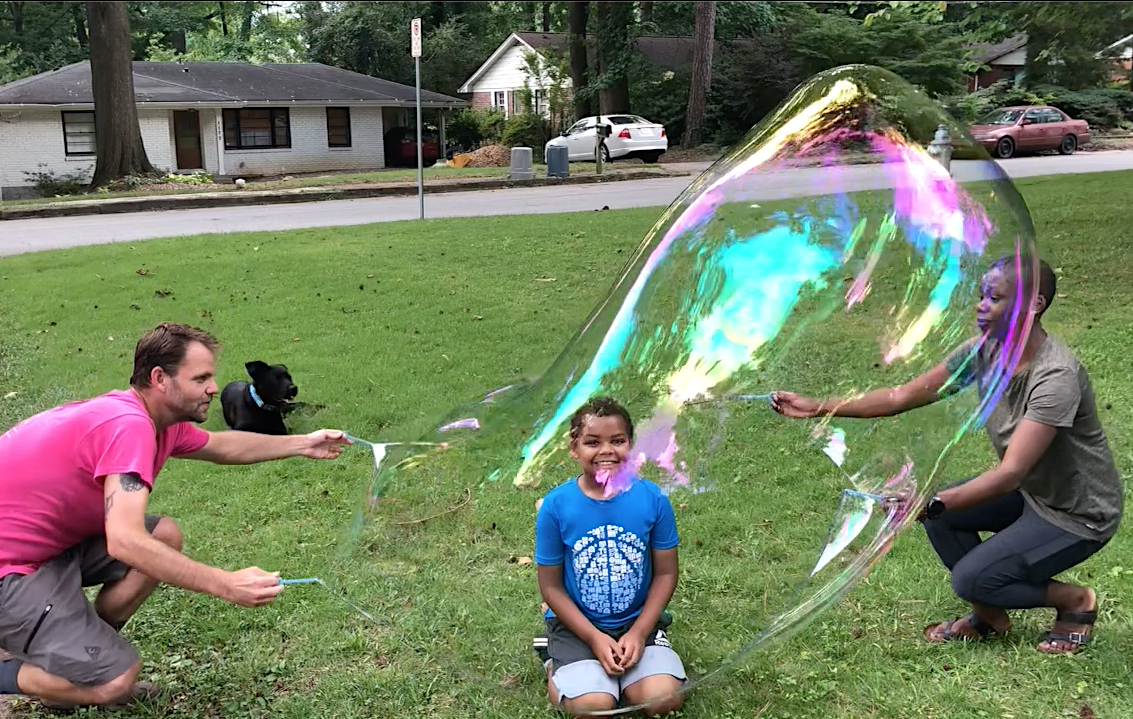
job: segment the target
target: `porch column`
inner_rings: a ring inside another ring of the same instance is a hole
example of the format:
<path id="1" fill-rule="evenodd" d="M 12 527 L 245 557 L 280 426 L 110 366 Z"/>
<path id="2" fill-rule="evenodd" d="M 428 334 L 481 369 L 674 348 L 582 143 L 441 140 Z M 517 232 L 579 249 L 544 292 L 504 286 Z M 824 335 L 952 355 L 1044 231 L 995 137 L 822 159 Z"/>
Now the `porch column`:
<path id="1" fill-rule="evenodd" d="M 439 115 L 440 115 L 439 124 L 440 160 L 444 161 L 447 160 L 446 149 L 447 145 L 446 140 L 446 118 L 448 113 L 448 109 L 441 109 Z"/>
<path id="2" fill-rule="evenodd" d="M 226 174 L 225 167 L 225 157 L 224 153 L 225 149 L 224 136 L 223 109 L 217 108 L 215 111 L 215 135 L 217 147 L 217 176 L 223 176 Z"/>

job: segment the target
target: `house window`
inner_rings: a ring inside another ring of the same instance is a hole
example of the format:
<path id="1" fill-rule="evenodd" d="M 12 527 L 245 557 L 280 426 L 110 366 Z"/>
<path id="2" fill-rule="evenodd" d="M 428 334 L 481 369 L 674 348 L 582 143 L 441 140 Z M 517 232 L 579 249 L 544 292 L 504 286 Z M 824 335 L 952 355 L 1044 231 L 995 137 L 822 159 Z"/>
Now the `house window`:
<path id="1" fill-rule="evenodd" d="M 285 108 L 241 108 L 241 109 L 223 109 L 225 149 L 291 148 L 289 110 Z"/>
<path id="2" fill-rule="evenodd" d="M 536 89 L 534 92 L 534 109 L 536 114 L 543 116 L 549 115 L 549 104 L 548 91 L 541 89 Z"/>
<path id="3" fill-rule="evenodd" d="M 506 91 L 494 91 L 492 94 L 492 107 L 505 113 L 505 115 L 509 114 L 507 111 L 507 95 Z"/>
<path id="4" fill-rule="evenodd" d="M 96 141 L 95 118 L 94 112 L 80 112 L 70 111 L 61 113 L 66 156 L 80 156 L 96 154 Z"/>
<path id="5" fill-rule="evenodd" d="M 350 114 L 349 108 L 339 108 L 327 107 L 327 134 L 329 147 L 351 147 L 351 137 Z"/>

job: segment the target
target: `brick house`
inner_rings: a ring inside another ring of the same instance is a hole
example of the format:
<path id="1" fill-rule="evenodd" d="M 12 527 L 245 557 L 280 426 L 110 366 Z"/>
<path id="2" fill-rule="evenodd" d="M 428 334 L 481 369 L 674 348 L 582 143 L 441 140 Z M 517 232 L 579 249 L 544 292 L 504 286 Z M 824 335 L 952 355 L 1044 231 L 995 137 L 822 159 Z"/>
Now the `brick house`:
<path id="1" fill-rule="evenodd" d="M 236 62 L 137 62 L 132 63 L 140 129 L 148 157 L 156 168 L 172 171 L 208 170 L 217 176 L 270 176 L 291 173 L 377 169 L 385 166 L 384 135 L 389 128 L 415 126 L 415 88 L 317 63 L 259 65 Z M 93 173 L 96 141 L 90 65 L 85 61 L 0 86 L 0 184 L 6 198 L 29 193 L 30 184 L 24 172 Z M 422 90 L 422 109 L 446 111 L 469 105 L 462 99 Z"/>
<path id="2" fill-rule="evenodd" d="M 1008 79 L 1016 83 L 1021 80 L 1026 62 L 1026 54 L 1027 38 L 1026 34 L 1018 34 L 1000 42 L 979 44 L 974 47 L 973 60 L 987 67 L 969 78 L 969 91 L 973 92 L 987 87 L 1003 79 Z"/>
<path id="3" fill-rule="evenodd" d="M 508 117 L 521 110 L 521 93 L 526 78 L 534 93 L 538 110 L 547 112 L 546 104 L 541 100 L 540 90 L 547 87 L 545 78 L 527 78 L 528 73 L 525 69 L 524 52 L 533 51 L 544 57 L 556 53 L 565 58 L 569 53 L 567 33 L 512 32 L 457 91 L 470 94 L 472 107 L 492 107 L 500 109 Z M 668 36 L 642 36 L 635 39 L 635 47 L 651 64 L 661 70 L 674 70 L 691 67 L 694 45 L 692 37 Z M 568 76 L 563 83 L 568 90 L 571 84 Z M 590 57 L 590 67 L 596 66 L 596 58 Z"/>
<path id="4" fill-rule="evenodd" d="M 1016 84 L 1022 81 L 1025 69 L 1027 46 L 1027 35 L 1021 33 L 1000 42 L 991 44 L 986 43 L 974 45 L 973 59 L 986 67 L 969 78 L 969 92 L 985 88 L 1002 79 L 1008 79 Z M 1098 58 L 1108 57 L 1113 60 L 1114 67 L 1109 79 L 1117 81 L 1129 79 L 1133 58 L 1133 34 L 1118 40 L 1097 53 Z"/>

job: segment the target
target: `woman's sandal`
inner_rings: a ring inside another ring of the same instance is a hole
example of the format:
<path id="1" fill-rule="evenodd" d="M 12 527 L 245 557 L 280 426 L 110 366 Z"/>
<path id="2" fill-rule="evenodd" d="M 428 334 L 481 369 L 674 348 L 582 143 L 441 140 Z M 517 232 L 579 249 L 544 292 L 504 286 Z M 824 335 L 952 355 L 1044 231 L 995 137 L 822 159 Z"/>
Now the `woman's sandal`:
<path id="1" fill-rule="evenodd" d="M 958 617 L 946 622 L 947 626 L 946 626 L 941 634 L 935 636 L 931 635 L 931 631 L 941 626 L 944 622 L 940 622 L 928 625 L 924 628 L 924 634 L 927 641 L 934 642 L 952 641 L 958 639 L 965 639 L 976 640 L 999 634 L 993 627 L 973 612 L 968 614 L 966 618 L 969 626 L 976 631 L 978 636 L 973 636 L 953 631 L 953 627 L 960 618 Z"/>
<path id="2" fill-rule="evenodd" d="M 1051 644 L 1058 642 L 1072 645 L 1067 649 L 1039 649 L 1045 653 L 1052 654 L 1076 654 L 1092 641 L 1093 635 L 1092 628 L 1097 619 L 1097 608 L 1091 611 L 1082 613 L 1058 612 L 1055 622 L 1086 625 L 1092 629 L 1088 633 L 1078 632 L 1057 632 L 1053 630 L 1047 632 L 1042 641 Z"/>

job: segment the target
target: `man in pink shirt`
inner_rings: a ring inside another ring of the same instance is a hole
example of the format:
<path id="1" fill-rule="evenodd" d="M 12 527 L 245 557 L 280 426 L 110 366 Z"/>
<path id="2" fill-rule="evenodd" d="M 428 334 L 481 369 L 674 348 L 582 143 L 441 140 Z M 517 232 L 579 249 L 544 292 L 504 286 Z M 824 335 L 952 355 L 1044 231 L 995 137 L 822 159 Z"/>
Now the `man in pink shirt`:
<path id="1" fill-rule="evenodd" d="M 170 455 L 226 464 L 245 464 L 296 456 L 335 459 L 349 441 L 340 430 L 320 430 L 307 435 L 275 436 L 233 431 L 209 432 L 193 424 L 205 422 L 211 398 L 219 391 L 215 375 L 217 341 L 205 331 L 177 323 L 162 323 L 138 340 L 130 388 L 59 406 L 24 420 L 0 436 L 0 646 L 12 656 L 0 664 L 0 693 L 34 695 L 53 707 L 125 703 L 152 689 L 135 681 L 141 665 L 136 649 L 117 632 L 160 582 L 208 594 L 248 607 L 269 604 L 283 589 L 278 574 L 253 567 L 231 572 L 195 561 L 181 553 L 182 535 L 175 519 L 146 513 L 147 503 L 157 475 Z M 85 598 L 83 586 L 102 586 L 93 604 Z"/>

